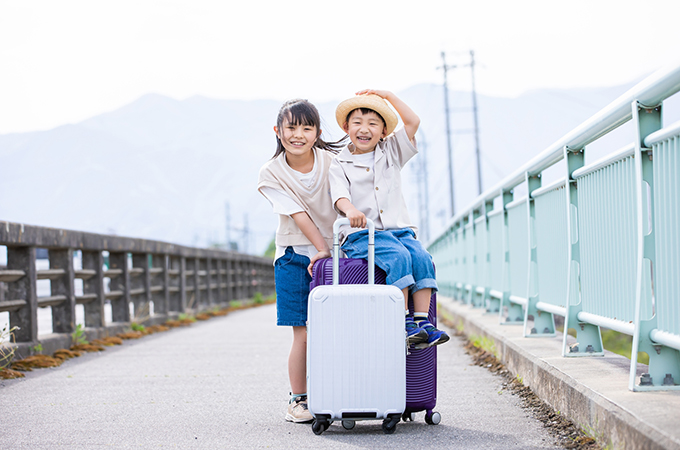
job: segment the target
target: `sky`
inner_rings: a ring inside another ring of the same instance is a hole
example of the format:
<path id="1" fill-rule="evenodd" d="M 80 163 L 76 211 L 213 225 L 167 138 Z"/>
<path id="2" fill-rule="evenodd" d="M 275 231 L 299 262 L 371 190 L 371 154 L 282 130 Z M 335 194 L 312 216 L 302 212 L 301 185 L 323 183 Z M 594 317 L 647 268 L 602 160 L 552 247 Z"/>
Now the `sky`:
<path id="1" fill-rule="evenodd" d="M 476 89 L 483 94 L 512 97 L 533 89 L 613 86 L 636 80 L 660 68 L 680 53 L 680 27 L 676 26 L 680 10 L 679 0 L 573 0 L 375 1 L 365 0 L 325 1 L 123 0 L 111 1 L 75 0 L 0 1 L 0 134 L 48 129 L 116 109 L 150 92 L 181 99 L 196 95 L 225 99 L 287 99 L 301 96 L 315 102 L 344 99 L 363 87 L 397 91 L 421 83 L 442 83 L 441 52 L 446 52 L 448 65 L 469 64 L 469 51 L 474 49 L 477 65 Z M 470 89 L 470 71 L 460 67 L 449 72 L 450 89 Z"/>

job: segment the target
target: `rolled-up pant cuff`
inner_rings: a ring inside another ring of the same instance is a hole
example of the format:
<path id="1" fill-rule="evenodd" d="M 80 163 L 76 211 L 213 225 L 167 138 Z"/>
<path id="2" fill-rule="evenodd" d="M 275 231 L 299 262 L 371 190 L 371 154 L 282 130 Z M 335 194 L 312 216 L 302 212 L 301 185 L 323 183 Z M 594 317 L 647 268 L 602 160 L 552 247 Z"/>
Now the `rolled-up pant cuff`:
<path id="1" fill-rule="evenodd" d="M 437 283 L 435 279 L 431 278 L 425 278 L 416 282 L 411 288 L 411 293 L 416 292 L 423 289 L 432 289 L 434 293 L 438 291 Z"/>
<path id="2" fill-rule="evenodd" d="M 409 274 L 392 283 L 391 284 L 399 288 L 400 289 L 408 288 L 413 285 L 415 284 L 415 282 L 413 276 Z"/>

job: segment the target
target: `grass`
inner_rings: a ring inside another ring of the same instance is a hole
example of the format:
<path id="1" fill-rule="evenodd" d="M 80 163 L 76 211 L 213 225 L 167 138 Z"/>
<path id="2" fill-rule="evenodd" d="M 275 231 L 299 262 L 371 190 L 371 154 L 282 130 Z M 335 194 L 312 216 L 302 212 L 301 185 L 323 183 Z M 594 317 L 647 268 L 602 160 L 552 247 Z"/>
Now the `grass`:
<path id="1" fill-rule="evenodd" d="M 485 336 L 470 335 L 469 338 L 470 341 L 475 347 L 480 348 L 493 355 L 499 360 L 499 355 L 497 350 L 495 346 L 495 341 Z"/>

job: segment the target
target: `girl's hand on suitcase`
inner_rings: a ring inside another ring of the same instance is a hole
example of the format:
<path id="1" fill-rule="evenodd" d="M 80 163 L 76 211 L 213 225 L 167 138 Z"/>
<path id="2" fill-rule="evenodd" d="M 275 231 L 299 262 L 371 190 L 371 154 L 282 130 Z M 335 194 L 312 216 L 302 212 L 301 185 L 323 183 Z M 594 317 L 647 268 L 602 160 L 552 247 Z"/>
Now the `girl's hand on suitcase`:
<path id="1" fill-rule="evenodd" d="M 350 226 L 353 228 L 365 228 L 367 224 L 366 217 L 363 213 L 354 207 L 353 207 L 348 209 L 345 213 L 346 217 L 350 220 Z"/>
<path id="2" fill-rule="evenodd" d="M 311 277 L 313 274 L 313 267 L 316 261 L 322 259 L 329 258 L 331 257 L 331 253 L 329 249 L 324 250 L 318 252 L 318 253 L 311 258 L 310 263 L 308 267 L 308 271 Z"/>

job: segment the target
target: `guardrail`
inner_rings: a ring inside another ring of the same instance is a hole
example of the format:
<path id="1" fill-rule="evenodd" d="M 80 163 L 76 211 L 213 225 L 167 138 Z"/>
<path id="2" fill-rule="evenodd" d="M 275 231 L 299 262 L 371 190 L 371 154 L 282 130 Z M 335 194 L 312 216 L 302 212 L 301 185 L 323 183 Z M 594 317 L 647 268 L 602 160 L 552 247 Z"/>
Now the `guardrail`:
<path id="1" fill-rule="evenodd" d="M 654 73 L 486 192 L 450 220 L 445 230 L 428 245 L 438 269 L 438 283 L 442 292 L 476 307 L 485 307 L 488 313 L 498 313 L 502 324 L 522 324 L 525 337 L 555 336 L 554 315 L 565 316 L 562 356 L 604 356 L 600 326 L 633 336 L 629 382 L 629 389 L 635 391 L 680 389 L 680 194 L 680 122 L 662 129 L 662 101 L 680 91 L 680 66 L 674 66 Z M 630 120 L 636 125 L 629 145 L 586 167 L 584 157 L 586 146 Z M 565 159 L 565 178 L 541 187 L 542 172 Z M 637 356 L 639 351 L 649 354 L 648 373 L 637 374 Z M 576 330 L 576 344 L 568 345 L 568 329 Z M 529 193 L 515 199 L 515 189 L 521 185 Z"/>
<path id="2" fill-rule="evenodd" d="M 38 308 L 51 308 L 53 332 L 69 338 L 76 328 L 76 305 L 84 305 L 84 324 L 90 335 L 106 335 L 108 331 L 129 325 L 132 319 L 154 323 L 159 323 L 187 311 L 200 312 L 227 305 L 230 301 L 252 298 L 257 291 L 267 296 L 274 291 L 274 271 L 271 259 L 221 250 L 192 248 L 156 241 L 33 226 L 0 221 L 0 244 L 7 247 L 7 267 L 0 270 L 0 312 L 9 311 L 10 327 L 18 326 L 13 336 L 20 348 L 39 343 L 37 312 Z M 36 252 L 38 248 L 48 249 L 49 269 L 36 269 Z M 37 280 L 50 280 L 50 295 L 38 297 Z M 108 301 L 111 309 L 111 322 L 106 320 L 104 308 Z M 82 280 L 82 294 L 76 295 L 75 280 Z M 74 266 L 75 252 L 79 253 L 82 268 Z"/>

